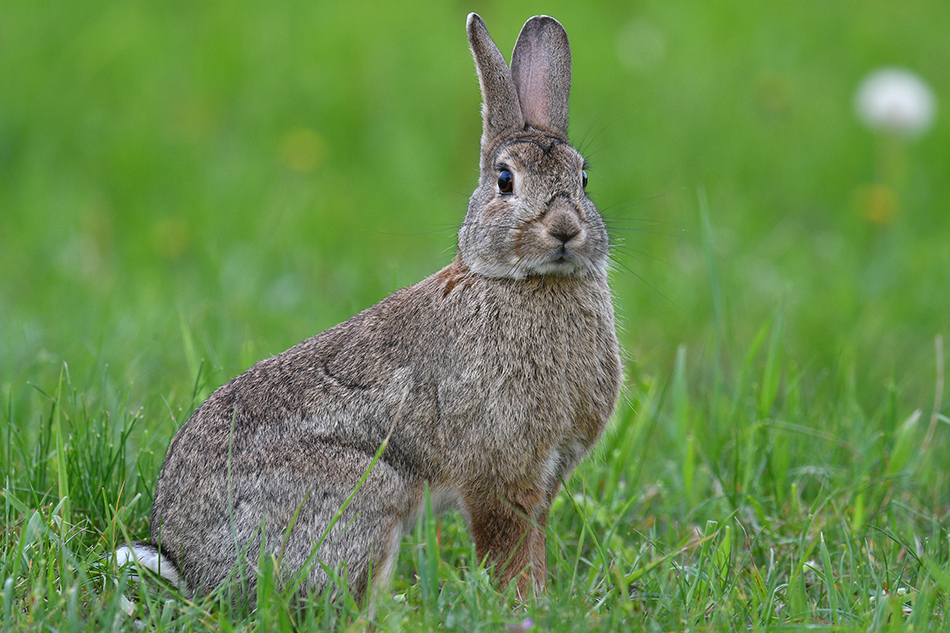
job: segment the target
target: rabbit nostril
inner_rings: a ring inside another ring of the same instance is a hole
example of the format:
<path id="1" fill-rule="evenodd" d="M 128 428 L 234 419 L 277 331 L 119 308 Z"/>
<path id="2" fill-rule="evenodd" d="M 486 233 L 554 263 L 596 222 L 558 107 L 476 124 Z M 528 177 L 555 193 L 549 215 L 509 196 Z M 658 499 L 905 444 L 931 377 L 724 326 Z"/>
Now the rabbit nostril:
<path id="1" fill-rule="evenodd" d="M 549 229 L 548 233 L 554 238 L 565 244 L 575 237 L 580 233 L 579 227 L 573 226 L 557 226 Z"/>

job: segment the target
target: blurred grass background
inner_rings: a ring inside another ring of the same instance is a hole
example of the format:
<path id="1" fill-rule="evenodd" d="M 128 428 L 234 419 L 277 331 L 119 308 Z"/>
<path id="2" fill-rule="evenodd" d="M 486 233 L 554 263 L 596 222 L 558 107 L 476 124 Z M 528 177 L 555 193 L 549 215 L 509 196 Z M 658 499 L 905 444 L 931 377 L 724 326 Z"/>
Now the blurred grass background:
<path id="1" fill-rule="evenodd" d="M 865 129 L 854 116 L 853 95 L 863 75 L 882 65 L 906 65 L 930 83 L 943 105 L 950 82 L 950 6 L 940 2 L 783 3 L 604 2 L 591 6 L 568 2 L 406 4 L 301 2 L 171 3 L 89 1 L 46 5 L 10 0 L 0 14 L 0 376 L 6 386 L 46 380 L 66 360 L 81 375 L 106 364 L 118 381 L 140 384 L 142 400 L 184 389 L 191 383 L 182 344 L 182 321 L 194 332 L 197 357 L 209 359 L 223 379 L 438 269 L 452 257 L 455 230 L 476 180 L 479 95 L 462 25 L 469 9 L 481 12 L 506 55 L 527 15 L 549 12 L 565 23 L 575 48 L 571 135 L 591 159 L 591 194 L 615 229 L 617 272 L 613 282 L 632 371 L 667 372 L 678 344 L 703 349 L 711 337 L 714 288 L 725 301 L 720 334 L 741 347 L 784 300 L 788 349 L 817 373 L 848 359 L 872 398 L 889 375 L 923 393 L 933 388 L 933 336 L 950 333 L 950 240 L 947 118 L 914 142 L 894 143 Z M 704 191 L 712 234 L 704 236 L 698 208 Z M 710 279 L 705 242 L 714 244 L 718 279 Z"/>
<path id="2" fill-rule="evenodd" d="M 571 138 L 591 161 L 589 191 L 612 227 L 615 240 L 613 284 L 631 381 L 665 383 L 676 370 L 690 371 L 689 390 L 710 391 L 720 367 L 739 366 L 769 320 L 780 318 L 781 350 L 806 409 L 811 395 L 849 383 L 848 397 L 866 411 L 931 409 L 935 387 L 935 336 L 950 340 L 950 125 L 945 104 L 950 103 L 950 3 L 933 1 L 805 2 L 429 2 L 158 2 L 99 0 L 57 3 L 7 0 L 0 7 L 0 381 L 9 467 L 12 435 L 34 433 L 67 362 L 73 387 L 106 411 L 136 410 L 153 439 L 130 442 L 129 451 L 154 450 L 153 477 L 169 438 L 200 397 L 261 358 L 283 350 L 439 269 L 453 257 L 455 233 L 477 179 L 480 96 L 463 26 L 468 11 L 479 11 L 506 57 L 526 17 L 547 12 L 563 22 L 574 46 Z M 881 66 L 904 66 L 918 73 L 935 91 L 939 111 L 934 127 L 918 138 L 903 140 L 867 130 L 854 115 L 853 96 L 864 75 Z M 946 472 L 933 491 L 946 507 Z M 681 345 L 691 362 L 675 363 Z M 805 415 L 791 423 L 823 424 Z"/>

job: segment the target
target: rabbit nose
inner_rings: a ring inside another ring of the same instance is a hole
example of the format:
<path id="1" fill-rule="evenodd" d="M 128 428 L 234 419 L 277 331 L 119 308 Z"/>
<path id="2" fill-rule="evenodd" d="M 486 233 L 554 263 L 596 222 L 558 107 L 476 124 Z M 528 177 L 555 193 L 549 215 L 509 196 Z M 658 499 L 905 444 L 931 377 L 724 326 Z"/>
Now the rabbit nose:
<path id="1" fill-rule="evenodd" d="M 549 235 L 563 244 L 565 244 L 580 234 L 582 230 L 580 223 L 575 213 L 566 209 L 559 209 L 550 216 L 547 229 Z"/>
<path id="2" fill-rule="evenodd" d="M 551 227 L 548 231 L 551 236 L 563 243 L 567 243 L 577 235 L 580 233 L 580 228 L 576 226 L 572 227 Z"/>

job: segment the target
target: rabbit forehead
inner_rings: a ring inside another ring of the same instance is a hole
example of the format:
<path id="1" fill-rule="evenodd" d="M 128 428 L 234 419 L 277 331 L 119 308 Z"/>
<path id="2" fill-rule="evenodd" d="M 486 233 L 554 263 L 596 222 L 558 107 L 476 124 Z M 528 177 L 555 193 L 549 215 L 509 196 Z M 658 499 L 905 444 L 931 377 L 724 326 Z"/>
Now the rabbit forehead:
<path id="1" fill-rule="evenodd" d="M 495 154 L 495 163 L 509 164 L 513 167 L 519 168 L 526 168 L 539 173 L 548 173 L 555 175 L 564 169 L 581 167 L 584 161 L 579 152 L 569 145 L 565 139 L 555 136 L 532 136 L 525 138 L 514 138 L 499 146 Z"/>

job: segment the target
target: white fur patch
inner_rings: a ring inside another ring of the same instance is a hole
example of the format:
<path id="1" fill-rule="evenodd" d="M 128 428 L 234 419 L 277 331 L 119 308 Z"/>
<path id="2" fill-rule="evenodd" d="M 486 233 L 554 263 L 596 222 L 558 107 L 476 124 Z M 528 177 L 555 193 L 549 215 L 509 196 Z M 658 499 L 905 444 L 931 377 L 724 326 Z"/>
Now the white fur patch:
<path id="1" fill-rule="evenodd" d="M 133 543 L 119 547 L 115 552 L 117 565 L 121 567 L 133 563 L 141 567 L 149 569 L 167 580 L 183 591 L 188 587 L 173 564 L 161 554 L 160 550 L 151 544 L 143 543 Z"/>

